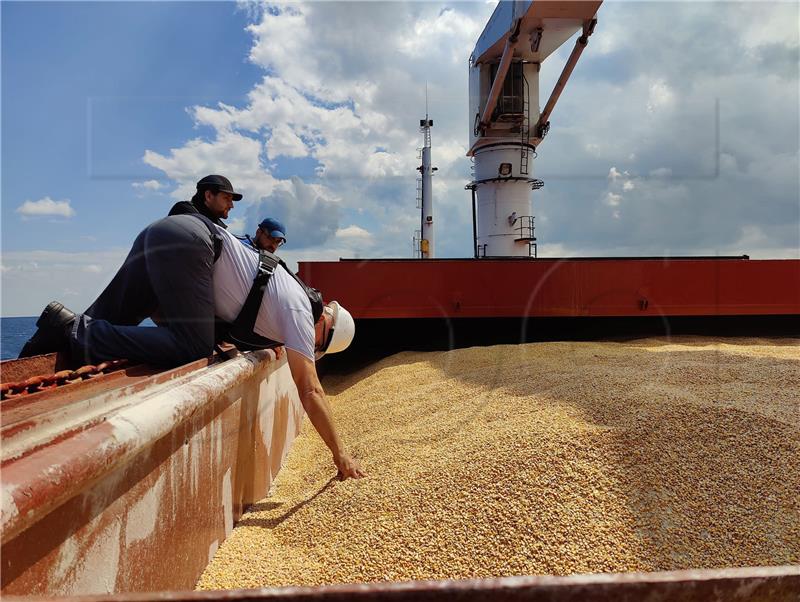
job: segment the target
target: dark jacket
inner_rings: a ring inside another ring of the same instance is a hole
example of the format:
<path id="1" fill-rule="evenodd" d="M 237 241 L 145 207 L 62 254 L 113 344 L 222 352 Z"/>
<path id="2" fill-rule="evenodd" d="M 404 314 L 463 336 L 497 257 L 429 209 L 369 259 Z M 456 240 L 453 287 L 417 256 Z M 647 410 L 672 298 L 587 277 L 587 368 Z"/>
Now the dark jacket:
<path id="1" fill-rule="evenodd" d="M 227 229 L 226 224 L 219 218 L 213 215 L 204 204 L 196 204 L 192 201 L 179 201 L 169 211 L 168 216 L 195 213 L 200 213 L 208 218 L 217 225 L 223 228 Z"/>

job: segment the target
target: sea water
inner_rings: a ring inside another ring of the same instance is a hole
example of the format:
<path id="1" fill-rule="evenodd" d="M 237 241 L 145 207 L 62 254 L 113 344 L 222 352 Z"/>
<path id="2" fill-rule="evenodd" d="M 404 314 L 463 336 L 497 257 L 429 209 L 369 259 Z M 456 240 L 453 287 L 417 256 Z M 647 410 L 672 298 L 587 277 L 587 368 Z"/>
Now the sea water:
<path id="1" fill-rule="evenodd" d="M 0 337 L 1 341 L 0 360 L 16 358 L 25 343 L 36 330 L 36 324 L 38 317 L 6 317 L 0 318 Z"/>
<path id="2" fill-rule="evenodd" d="M 36 323 L 38 316 L 34 317 L 6 317 L 0 318 L 0 337 L 2 345 L 0 351 L 0 360 L 12 359 L 17 358 L 19 353 L 27 340 L 31 337 L 36 330 Z M 156 326 L 148 317 L 141 325 L 144 326 Z"/>

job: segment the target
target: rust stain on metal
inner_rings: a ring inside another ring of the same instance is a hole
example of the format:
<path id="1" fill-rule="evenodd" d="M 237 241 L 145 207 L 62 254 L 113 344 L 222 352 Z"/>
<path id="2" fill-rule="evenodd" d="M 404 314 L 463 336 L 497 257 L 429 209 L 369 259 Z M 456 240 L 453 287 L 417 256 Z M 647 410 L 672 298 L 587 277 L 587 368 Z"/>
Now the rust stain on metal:
<path id="1" fill-rule="evenodd" d="M 7 360 L 0 362 L 0 367 L 2 371 L 0 378 L 3 382 L 16 382 L 27 378 L 35 374 L 51 373 L 58 370 L 61 370 L 67 367 L 67 359 L 65 355 L 52 353 L 54 354 L 35 356 L 26 358 Z"/>
<path id="2" fill-rule="evenodd" d="M 50 388 L 77 383 L 90 378 L 97 378 L 104 374 L 112 373 L 125 367 L 130 363 L 126 360 L 114 360 L 95 365 L 86 365 L 73 370 L 61 370 L 57 372 L 35 375 L 16 382 L 3 382 L 0 386 L 0 401 L 16 398 L 20 396 L 34 394 Z M 4 366 L 2 378 L 6 378 L 7 374 Z"/>
<path id="3" fill-rule="evenodd" d="M 222 363 L 207 359 L 159 374 L 124 376 L 142 367 L 132 367 L 57 391 L 50 389 L 28 395 L 26 403 L 14 398 L 2 404 L 11 408 L 12 424 L 3 424 L 3 441 L 12 443 L 13 457 L 4 458 L 2 499 L 2 595 L 65 595 L 191 588 L 208 562 L 210 550 L 220 543 L 248 505 L 264 497 L 280 463 L 273 457 L 284 458 L 299 427 L 303 412 L 285 359 L 277 363 L 274 353 L 267 351 L 243 355 Z M 63 394 L 71 390 L 83 391 L 84 396 L 65 403 Z M 102 379 L 113 379 L 118 388 L 100 387 Z M 53 436 L 42 442 L 41 429 L 52 428 Z M 273 442 L 273 432 L 283 435 Z"/>

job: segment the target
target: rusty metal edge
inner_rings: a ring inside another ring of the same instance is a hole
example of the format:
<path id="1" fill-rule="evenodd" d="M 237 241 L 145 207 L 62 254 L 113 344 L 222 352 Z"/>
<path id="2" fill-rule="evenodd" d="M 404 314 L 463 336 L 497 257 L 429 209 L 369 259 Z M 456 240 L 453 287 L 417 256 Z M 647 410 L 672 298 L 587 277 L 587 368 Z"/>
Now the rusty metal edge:
<path id="1" fill-rule="evenodd" d="M 3 419 L 0 423 L 0 435 L 5 440 L 15 436 L 14 427 L 21 422 L 29 422 L 47 413 L 55 411 L 61 406 L 70 405 L 106 395 L 115 395 L 130 394 L 180 378 L 228 359 L 215 354 L 208 358 L 204 358 L 175 368 L 165 369 L 144 364 L 125 365 L 122 369 L 78 382 L 51 388 L 6 400 L 0 401 L 0 409 Z M 2 453 L 2 463 L 6 465 L 8 458 Z M 29 358 L 15 361 L 25 361 Z"/>
<path id="2" fill-rule="evenodd" d="M 161 400 L 159 391 L 142 402 L 154 406 L 150 417 L 171 415 L 158 425 L 148 424 L 137 425 L 138 420 L 127 416 L 127 408 L 122 408 L 118 415 L 123 423 L 135 428 L 128 434 L 114 433 L 111 429 L 114 420 L 106 420 L 78 433 L 75 437 L 63 440 L 45 449 L 52 452 L 54 448 L 64 449 L 58 464 L 39 458 L 41 450 L 20 458 L 18 462 L 6 465 L 3 470 L 0 522 L 2 544 L 7 542 L 42 516 L 71 498 L 79 489 L 94 481 L 109 470 L 132 457 L 183 420 L 207 400 L 200 390 L 190 392 L 171 404 Z M 267 350 L 244 354 L 221 364 L 209 364 L 209 367 L 225 366 L 229 368 L 235 367 L 235 373 L 221 379 L 211 376 L 211 382 L 216 381 L 216 389 L 220 390 L 235 380 L 253 372 L 264 361 L 273 361 L 276 357 L 273 351 Z M 19 480 L 14 479 L 14 475 L 21 475 Z M 32 496 L 33 491 L 43 495 Z M 188 376 L 198 373 L 190 371 Z"/>
<path id="3" fill-rule="evenodd" d="M 671 587 L 707 587 L 708 591 L 694 593 L 707 600 L 751 599 L 756 588 L 766 586 L 771 588 L 767 594 L 786 593 L 779 598 L 756 598 L 775 600 L 800 600 L 800 566 L 796 565 L 769 566 L 631 573 L 605 573 L 562 576 L 522 576 L 487 579 L 385 582 L 321 586 L 202 591 L 172 591 L 65 597 L 33 597 L 5 596 L 9 602 L 32 602 L 50 600 L 81 602 L 110 602 L 183 601 L 238 600 L 255 601 L 267 599 L 310 600 L 390 599 L 395 600 L 434 599 L 438 600 L 479 598 L 487 600 L 509 598 L 535 600 L 597 599 L 618 600 L 626 593 L 634 593 L 633 599 L 642 599 L 644 594 Z"/>

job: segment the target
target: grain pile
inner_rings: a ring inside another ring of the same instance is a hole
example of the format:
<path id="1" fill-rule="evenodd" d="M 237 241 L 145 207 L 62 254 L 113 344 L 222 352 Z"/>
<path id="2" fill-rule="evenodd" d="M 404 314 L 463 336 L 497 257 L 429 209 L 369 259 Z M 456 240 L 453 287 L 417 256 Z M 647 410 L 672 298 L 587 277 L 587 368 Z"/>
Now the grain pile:
<path id="1" fill-rule="evenodd" d="M 800 340 L 678 338 L 615 343 L 541 343 L 428 353 L 401 353 L 350 376 L 325 382 L 342 435 L 371 476 L 359 481 L 331 482 L 333 471 L 329 453 L 308 423 L 279 477 L 274 495 L 253 507 L 219 550 L 197 585 L 201 589 L 540 574 L 663 570 L 800 563 Z"/>

